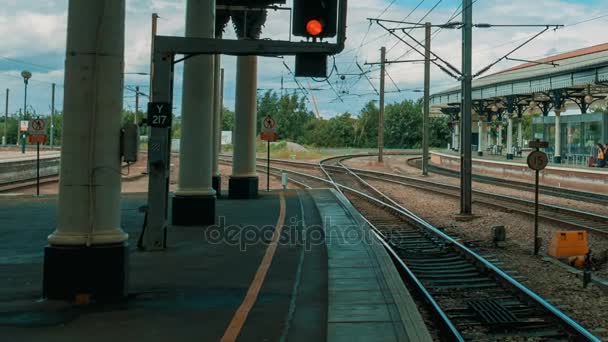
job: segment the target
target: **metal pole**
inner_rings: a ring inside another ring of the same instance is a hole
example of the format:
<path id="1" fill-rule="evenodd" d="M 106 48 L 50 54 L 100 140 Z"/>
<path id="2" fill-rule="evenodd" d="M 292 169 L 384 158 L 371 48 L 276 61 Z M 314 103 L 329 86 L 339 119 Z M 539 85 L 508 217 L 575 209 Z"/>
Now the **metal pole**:
<path id="1" fill-rule="evenodd" d="M 471 144 L 472 126 L 471 128 L 472 104 L 472 0 L 463 0 L 463 12 L 462 47 L 462 80 L 461 123 L 460 149 L 461 153 L 461 192 L 460 215 L 468 215 L 472 214 L 472 165 Z"/>
<path id="2" fill-rule="evenodd" d="M 430 66 L 431 54 L 430 56 L 431 48 L 431 23 L 427 22 L 425 25 L 425 53 L 424 88 L 424 102 L 423 125 L 423 139 L 422 143 L 423 147 L 422 170 L 422 174 L 427 177 L 428 173 L 429 151 L 429 127 L 430 105 Z"/>
<path id="3" fill-rule="evenodd" d="M 270 140 L 268 140 L 267 143 L 267 192 L 271 191 L 270 190 Z"/>
<path id="4" fill-rule="evenodd" d="M 54 82 L 52 85 L 52 91 L 51 108 L 51 112 L 50 133 L 50 148 L 53 148 L 54 144 L 54 124 L 55 104 L 55 89 L 56 85 Z"/>
<path id="5" fill-rule="evenodd" d="M 534 255 L 538 255 L 539 249 L 540 248 L 538 238 L 538 221 L 539 199 L 539 170 L 536 170 L 535 175 L 535 204 L 534 227 Z M 541 149 L 537 148 L 535 149 L 538 151 Z"/>
<path id="6" fill-rule="evenodd" d="M 382 46 L 381 51 L 381 57 L 380 64 L 381 62 L 380 89 L 379 107 L 378 138 L 378 162 L 381 163 L 383 162 L 384 139 L 384 121 L 385 83 L 385 62 L 386 48 Z"/>
<path id="7" fill-rule="evenodd" d="M 10 91 L 7 87 L 6 92 L 5 109 L 5 113 L 4 132 L 4 139 L 3 144 L 6 144 L 7 142 L 8 137 L 7 136 L 7 127 L 8 115 L 8 111 L 9 93 Z M 16 125 L 19 126 L 19 124 Z"/>
<path id="8" fill-rule="evenodd" d="M 37 196 L 40 196 L 40 142 L 37 142 Z"/>
<path id="9" fill-rule="evenodd" d="M 136 92 L 135 97 L 135 109 L 134 120 L 134 124 L 136 124 L 136 126 L 138 122 L 139 106 L 139 98 L 140 90 L 139 86 L 136 86 L 135 88 Z"/>
<path id="10" fill-rule="evenodd" d="M 28 117 L 27 112 L 27 94 L 28 82 L 27 78 L 24 78 L 24 97 L 23 116 L 23 120 L 27 120 Z M 22 139 L 21 143 L 22 147 L 22 154 L 26 154 L 26 142 L 25 137 L 26 139 L 26 133 L 22 133 Z"/>
<path id="11" fill-rule="evenodd" d="M 26 121 L 28 117 L 27 114 L 27 96 L 28 80 L 26 79 L 24 79 L 24 84 L 25 82 L 24 89 L 24 104 L 23 108 L 24 118 Z"/>
<path id="12" fill-rule="evenodd" d="M 157 34 L 157 21 L 159 17 L 157 13 L 152 13 L 151 44 L 150 68 L 149 90 L 149 102 L 153 102 L 154 100 L 153 96 L 154 92 L 153 86 L 154 74 L 154 64 L 155 42 L 155 38 Z"/>

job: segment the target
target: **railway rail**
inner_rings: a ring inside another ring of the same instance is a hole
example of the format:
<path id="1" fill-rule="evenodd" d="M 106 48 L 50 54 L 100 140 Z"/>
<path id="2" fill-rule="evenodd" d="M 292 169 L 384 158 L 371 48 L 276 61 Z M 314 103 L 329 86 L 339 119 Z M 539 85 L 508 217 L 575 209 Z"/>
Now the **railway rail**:
<path id="1" fill-rule="evenodd" d="M 608 195 L 586 192 L 570 189 L 541 185 L 539 189 L 542 194 L 551 196 L 571 199 L 581 201 L 588 201 L 592 200 L 600 204 L 604 204 L 608 205 Z M 482 183 L 507 187 L 513 189 L 534 192 L 534 184 L 480 175 L 473 175 L 473 180 L 477 182 Z M 459 176 L 459 172 L 434 165 L 429 165 L 429 171 L 437 174 L 455 178 Z M 406 163 L 410 166 L 421 169 L 422 156 L 417 156 L 413 157 L 407 158 Z"/>
<path id="2" fill-rule="evenodd" d="M 556 205 L 544 203 L 539 203 L 539 217 L 547 221 L 553 222 L 571 227 L 575 229 L 582 229 L 608 235 L 608 216 Z M 364 178 L 406 186 L 418 188 L 422 190 L 440 193 L 453 197 L 460 197 L 460 192 L 458 186 L 401 175 L 358 169 L 351 169 L 351 171 Z M 479 190 L 473 190 L 474 201 L 499 208 L 515 211 L 530 215 L 534 215 L 534 205 L 533 201 L 527 199 Z"/>
<path id="3" fill-rule="evenodd" d="M 539 204 L 539 218 L 576 229 L 581 229 L 603 234 L 608 234 L 608 216 L 567 207 L 544 203 Z M 348 168 L 352 172 L 365 179 L 391 183 L 398 185 L 412 187 L 453 197 L 460 197 L 460 192 L 458 186 L 397 174 L 354 168 Z M 473 190 L 474 201 L 502 209 L 519 212 L 528 215 L 534 215 L 534 204 L 531 200 L 479 190 Z M 289 172 L 293 172 L 293 168 L 320 169 L 319 165 L 308 163 L 279 160 L 271 160 L 271 164 L 284 165 Z M 337 160 L 344 160 L 367 156 L 367 155 L 336 156 Z M 582 192 L 578 192 L 578 200 L 583 200 Z M 338 166 L 325 165 L 326 168 L 335 168 Z M 593 197 L 584 199 L 587 201 L 592 200 Z"/>
<path id="4" fill-rule="evenodd" d="M 447 339 L 455 341 L 509 339 L 570 340 L 600 340 L 548 302 L 523 285 L 514 278 L 468 247 L 439 230 L 401 206 L 360 177 L 357 172 L 341 164 L 343 157 L 326 159 L 320 163 L 328 177 L 362 214 L 370 226 L 381 239 L 407 281 L 425 300 L 432 309 Z"/>

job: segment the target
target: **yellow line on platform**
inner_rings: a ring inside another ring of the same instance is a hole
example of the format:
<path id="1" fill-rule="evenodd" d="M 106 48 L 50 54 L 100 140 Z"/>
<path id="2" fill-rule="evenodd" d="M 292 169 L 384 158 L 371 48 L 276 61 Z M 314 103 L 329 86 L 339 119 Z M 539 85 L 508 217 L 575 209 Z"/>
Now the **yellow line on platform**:
<path id="1" fill-rule="evenodd" d="M 275 254 L 286 217 L 286 202 L 283 194 L 281 192 L 280 197 L 280 212 L 271 241 L 259 266 L 251 284 L 243 301 L 233 317 L 221 340 L 223 342 L 231 342 L 236 340 L 240 333 L 249 313 L 256 301 L 267 274 Z"/>

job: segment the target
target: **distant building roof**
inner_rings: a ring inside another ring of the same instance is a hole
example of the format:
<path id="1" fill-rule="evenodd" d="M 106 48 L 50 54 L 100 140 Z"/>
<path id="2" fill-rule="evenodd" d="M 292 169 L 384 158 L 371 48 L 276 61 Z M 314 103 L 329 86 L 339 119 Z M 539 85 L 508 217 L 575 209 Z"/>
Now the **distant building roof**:
<path id="1" fill-rule="evenodd" d="M 473 99 L 478 100 L 514 95 L 521 95 L 547 91 L 555 89 L 578 88 L 601 82 L 608 82 L 608 43 L 606 43 L 544 58 L 534 62 L 521 64 L 485 77 L 480 78 L 473 81 Z M 431 105 L 442 105 L 460 102 L 460 86 L 437 93 L 431 96 Z M 557 66 L 545 63 L 556 62 Z"/>
<path id="2" fill-rule="evenodd" d="M 496 73 L 494 74 L 498 74 L 515 70 L 523 69 L 529 67 L 535 66 L 539 63 L 549 63 L 580 56 L 583 56 L 600 52 L 608 51 L 608 43 L 602 44 L 575 50 L 544 58 L 535 61 L 536 63 L 532 63 L 532 62 L 520 64 Z"/>

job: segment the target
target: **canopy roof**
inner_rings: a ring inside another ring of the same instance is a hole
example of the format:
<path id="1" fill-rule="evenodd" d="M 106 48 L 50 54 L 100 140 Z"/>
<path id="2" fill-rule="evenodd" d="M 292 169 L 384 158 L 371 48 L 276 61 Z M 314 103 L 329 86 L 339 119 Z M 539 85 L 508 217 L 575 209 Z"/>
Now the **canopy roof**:
<path id="1" fill-rule="evenodd" d="M 568 97 L 584 96 L 589 93 L 602 98 L 608 93 L 608 43 L 605 43 L 541 59 L 534 62 L 525 63 L 488 76 L 473 80 L 473 100 L 497 100 L 509 96 L 526 96 L 530 98 L 538 93 L 545 93 L 546 97 L 551 97 L 548 92 L 554 90 L 568 90 Z M 455 87 L 431 96 L 431 105 L 436 106 L 456 105 L 460 103 L 461 97 L 460 87 Z"/>

